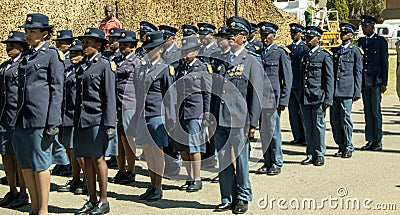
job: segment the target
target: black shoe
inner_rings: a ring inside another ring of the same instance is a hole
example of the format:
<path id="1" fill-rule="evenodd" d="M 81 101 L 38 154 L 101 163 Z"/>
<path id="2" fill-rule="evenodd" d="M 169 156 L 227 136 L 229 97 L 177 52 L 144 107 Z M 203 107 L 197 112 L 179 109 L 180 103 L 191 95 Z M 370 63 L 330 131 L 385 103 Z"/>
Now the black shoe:
<path id="1" fill-rule="evenodd" d="M 348 150 L 346 150 L 342 153 L 341 157 L 344 158 L 351 158 L 352 156 L 352 152 Z"/>
<path id="2" fill-rule="evenodd" d="M 193 181 L 186 181 L 185 184 L 179 187 L 179 190 L 184 191 L 186 191 L 190 185 L 191 185 L 195 182 Z"/>
<path id="3" fill-rule="evenodd" d="M 211 179 L 211 183 L 219 183 L 219 176 L 217 176 Z"/>
<path id="4" fill-rule="evenodd" d="M 302 138 L 296 139 L 289 142 L 289 144 L 294 145 L 303 145 L 305 141 L 305 139 L 303 136 Z"/>
<path id="5" fill-rule="evenodd" d="M 267 172 L 268 172 L 270 168 L 268 167 L 264 164 L 264 165 L 255 171 L 255 174 L 267 174 Z"/>
<path id="6" fill-rule="evenodd" d="M 69 163 L 68 165 L 65 165 L 63 169 L 59 174 L 59 176 L 65 176 L 67 177 L 72 176 L 72 167 Z"/>
<path id="7" fill-rule="evenodd" d="M 370 150 L 373 144 L 373 142 L 369 141 L 365 144 L 367 145 L 362 146 L 361 149 L 362 150 Z"/>
<path id="8" fill-rule="evenodd" d="M 83 206 L 82 208 L 78 209 L 75 213 L 75 215 L 82 215 L 87 214 L 94 209 L 95 205 L 89 201 L 87 201 Z"/>
<path id="9" fill-rule="evenodd" d="M 74 194 L 77 195 L 86 195 L 88 192 L 87 185 L 86 181 L 83 181 L 78 188 L 75 189 Z"/>
<path id="10" fill-rule="evenodd" d="M 302 165 L 306 165 L 313 164 L 313 160 L 312 157 L 308 157 L 302 161 L 301 162 Z"/>
<path id="11" fill-rule="evenodd" d="M 150 186 L 149 186 L 145 192 L 146 193 L 144 193 L 139 196 L 139 200 L 147 200 L 150 195 L 154 192 L 156 188 L 154 188 Z"/>
<path id="12" fill-rule="evenodd" d="M 55 166 L 51 171 L 51 175 L 59 175 L 63 169 L 64 167 L 64 165 L 62 165 L 56 164 Z"/>
<path id="13" fill-rule="evenodd" d="M 154 191 L 148 196 L 147 201 L 156 201 L 161 199 L 163 195 L 163 191 L 160 189 L 154 188 Z"/>
<path id="14" fill-rule="evenodd" d="M 7 185 L 8 185 L 8 181 L 6 177 L 5 176 L 1 178 L 0 179 L 0 184 Z"/>
<path id="15" fill-rule="evenodd" d="M 13 201 L 18 198 L 18 195 L 14 196 L 11 192 L 8 192 L 4 197 L 4 198 L 0 200 L 0 207 L 3 207 L 10 204 Z"/>
<path id="16" fill-rule="evenodd" d="M 339 151 L 335 153 L 334 156 L 335 157 L 342 157 L 343 152 L 341 151 Z"/>
<path id="17" fill-rule="evenodd" d="M 29 204 L 29 198 L 28 194 L 24 194 L 26 195 L 19 195 L 17 199 L 16 199 L 10 203 L 9 208 L 19 208 L 21 207 Z"/>
<path id="18" fill-rule="evenodd" d="M 323 166 L 324 164 L 324 157 L 322 156 L 318 156 L 316 160 L 314 162 L 314 166 Z"/>
<path id="19" fill-rule="evenodd" d="M 232 205 L 228 203 L 223 203 L 218 205 L 217 205 L 214 210 L 216 212 L 222 212 L 227 211 L 232 209 Z"/>
<path id="20" fill-rule="evenodd" d="M 272 167 L 268 170 L 267 175 L 277 175 L 281 173 L 281 168 L 273 166 L 274 167 Z"/>
<path id="21" fill-rule="evenodd" d="M 111 178 L 109 182 L 113 183 L 118 184 L 120 183 L 122 179 L 125 174 L 125 172 L 124 172 L 120 170 L 119 170 L 116 175 L 112 178 Z"/>
<path id="22" fill-rule="evenodd" d="M 202 184 L 201 180 L 195 180 L 193 184 L 192 184 L 187 188 L 187 192 L 196 192 L 202 189 Z"/>
<path id="23" fill-rule="evenodd" d="M 110 209 L 109 202 L 104 203 L 100 202 L 98 203 L 97 203 L 95 207 L 91 210 L 89 214 L 92 215 L 100 215 L 105 214 L 110 212 Z"/>
<path id="24" fill-rule="evenodd" d="M 111 168 L 117 168 L 118 166 L 118 165 L 117 161 L 116 156 L 111 156 L 111 157 L 110 159 L 106 161 L 108 167 Z"/>
<path id="25" fill-rule="evenodd" d="M 233 210 L 233 214 L 243 214 L 247 212 L 248 208 L 248 203 L 247 201 L 239 200 L 235 203 L 235 206 Z"/>
<path id="26" fill-rule="evenodd" d="M 128 184 L 134 182 L 135 182 L 135 174 L 129 171 L 127 172 L 125 172 L 125 173 L 121 179 L 120 182 L 120 184 Z"/>
<path id="27" fill-rule="evenodd" d="M 375 142 L 374 142 L 370 149 L 372 151 L 382 151 L 382 143 L 381 141 L 377 141 Z"/>
<path id="28" fill-rule="evenodd" d="M 69 180 L 71 181 L 68 181 L 65 185 L 61 186 L 58 187 L 57 191 L 60 192 L 74 192 L 82 183 L 82 181 L 78 180 L 79 181 L 73 180 Z"/>

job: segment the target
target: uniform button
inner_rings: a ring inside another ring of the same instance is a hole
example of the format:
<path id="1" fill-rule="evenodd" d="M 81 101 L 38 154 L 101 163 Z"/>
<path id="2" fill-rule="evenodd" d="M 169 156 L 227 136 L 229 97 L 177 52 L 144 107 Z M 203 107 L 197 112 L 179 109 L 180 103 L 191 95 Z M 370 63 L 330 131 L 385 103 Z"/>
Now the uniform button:
<path id="1" fill-rule="evenodd" d="M 226 79 L 225 78 L 224 83 L 227 83 L 229 81 Z"/>
<path id="2" fill-rule="evenodd" d="M 80 104 L 80 108 L 81 107 L 84 105 Z"/>
<path id="3" fill-rule="evenodd" d="M 221 103 L 222 104 L 226 103 L 222 100 Z"/>
<path id="4" fill-rule="evenodd" d="M 366 66 L 368 63 L 369 62 L 365 62 Z"/>
<path id="5" fill-rule="evenodd" d="M 82 91 L 80 94 L 83 95 Z"/>
<path id="6" fill-rule="evenodd" d="M 222 93 L 225 93 L 226 91 L 224 89 Z"/>
<path id="7" fill-rule="evenodd" d="M 340 78 L 337 78 L 337 80 L 340 80 Z"/>
<path id="8" fill-rule="evenodd" d="M 83 82 L 81 82 L 81 85 L 83 85 Z"/>
<path id="9" fill-rule="evenodd" d="M 307 85 L 303 86 L 306 88 L 309 86 Z"/>
<path id="10" fill-rule="evenodd" d="M 22 88 L 22 91 L 24 91 L 24 88 Z"/>
<path id="11" fill-rule="evenodd" d="M 305 77 L 305 80 L 309 79 L 307 78 L 309 77 Z"/>
<path id="12" fill-rule="evenodd" d="M 24 77 L 26 77 L 26 74 L 24 74 Z"/>
<path id="13" fill-rule="evenodd" d="M 308 70 L 309 69 L 304 70 L 307 72 Z"/>

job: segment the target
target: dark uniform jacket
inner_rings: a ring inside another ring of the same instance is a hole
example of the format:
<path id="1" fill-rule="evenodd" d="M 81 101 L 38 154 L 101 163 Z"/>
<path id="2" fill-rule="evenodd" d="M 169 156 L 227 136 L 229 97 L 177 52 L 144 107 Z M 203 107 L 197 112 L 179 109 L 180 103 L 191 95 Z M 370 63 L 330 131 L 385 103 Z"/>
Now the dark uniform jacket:
<path id="1" fill-rule="evenodd" d="M 362 71 L 363 57 L 359 48 L 349 43 L 349 46 L 343 51 L 341 46 L 332 49 L 333 57 L 334 74 L 335 86 L 334 97 L 353 97 L 360 98 L 362 83 Z"/>
<path id="2" fill-rule="evenodd" d="M 287 46 L 291 52 L 290 54 L 291 62 L 292 74 L 293 78 L 292 85 L 292 89 L 294 89 L 298 90 L 301 88 L 301 84 L 303 76 L 300 69 L 301 65 L 302 54 L 309 51 L 309 49 L 302 40 L 298 45 L 293 44 L 293 43 Z"/>
<path id="3" fill-rule="evenodd" d="M 308 52 L 304 52 L 302 56 L 301 70 L 303 74 L 301 92 L 301 96 L 303 99 L 302 104 L 307 105 L 314 105 L 325 104 L 332 105 L 333 102 L 334 84 L 333 63 L 331 54 L 324 50 L 319 47 L 310 56 Z"/>
<path id="4" fill-rule="evenodd" d="M 18 111 L 14 120 L 12 121 L 11 126 L 16 126 L 17 119 L 22 121 L 24 128 L 43 128 L 47 126 L 58 125 L 62 124 L 62 116 L 61 112 L 62 108 L 64 77 L 64 65 L 62 57 L 55 47 L 50 47 L 46 41 L 40 48 L 39 50 L 30 50 L 25 53 L 20 62 L 18 70 L 18 79 L 19 83 L 18 94 Z"/>
<path id="5" fill-rule="evenodd" d="M 113 65 L 99 53 L 92 60 L 85 58 L 83 64 L 79 66 L 77 71 L 76 102 L 76 106 L 74 120 L 74 127 L 85 128 L 101 125 L 108 127 L 116 127 L 116 110 L 115 79 L 115 73 L 109 64 Z"/>
<path id="6" fill-rule="evenodd" d="M 261 59 L 262 59 L 263 66 L 267 76 L 269 79 L 273 89 L 275 97 L 276 105 L 288 106 L 290 95 L 292 82 L 291 63 L 289 58 L 289 54 L 284 48 L 280 47 L 279 48 L 276 44 L 272 44 L 268 51 L 265 46 L 264 48 L 263 46 Z"/>
<path id="7" fill-rule="evenodd" d="M 15 60 L 11 59 L 1 64 L 0 69 L 0 82 L 1 80 L 0 89 L 0 118 L 2 123 L 8 124 L 15 118 L 17 110 L 18 88 L 18 64 L 20 59 L 14 62 Z"/>
<path id="8" fill-rule="evenodd" d="M 162 57 L 166 64 L 174 66 L 175 70 L 178 67 L 180 59 L 181 59 L 181 51 L 179 47 L 174 43 L 172 48 L 171 49 L 171 50 L 165 50 Z M 168 47 L 166 47 L 166 49 L 170 48 Z"/>
<path id="9" fill-rule="evenodd" d="M 115 61 L 117 66 L 116 75 L 116 84 L 117 90 L 116 88 L 117 98 L 117 110 L 121 110 L 136 109 L 136 102 L 135 89 L 133 81 L 134 74 L 135 68 L 140 65 L 140 59 L 133 53 L 126 59 L 125 55 L 120 55 Z"/>
<path id="10" fill-rule="evenodd" d="M 63 109 L 63 126 L 68 127 L 72 127 L 74 124 L 75 101 L 76 99 L 76 71 L 80 65 L 79 63 L 74 65 L 72 63 L 71 66 L 66 69 L 64 79 L 65 77 L 64 88 Z"/>
<path id="11" fill-rule="evenodd" d="M 64 56 L 65 58 L 64 63 L 65 69 L 69 68 L 72 64 L 70 58 L 70 53 L 69 51 L 65 53 Z"/>
<path id="12" fill-rule="evenodd" d="M 211 56 L 215 53 L 218 53 L 222 50 L 214 43 L 208 48 L 205 47 L 207 46 L 201 46 L 199 51 L 198 58 L 202 60 L 203 62 L 210 63 Z"/>
<path id="13" fill-rule="evenodd" d="M 211 67 L 209 67 L 204 63 L 197 59 L 195 61 L 191 67 L 189 64 L 184 64 L 178 67 L 177 72 L 176 80 L 177 96 L 177 104 L 179 107 L 179 111 L 178 115 L 180 120 L 196 119 L 200 118 L 203 113 L 207 115 L 206 113 L 210 112 L 210 107 L 212 84 Z"/>
<path id="14" fill-rule="evenodd" d="M 386 40 L 382 37 L 375 34 L 372 38 L 368 38 L 368 43 L 366 43 L 366 37 L 363 37 L 358 40 L 358 46 L 362 49 L 364 53 L 363 66 L 363 87 L 369 87 L 377 85 L 387 85 L 388 77 L 388 45 Z"/>

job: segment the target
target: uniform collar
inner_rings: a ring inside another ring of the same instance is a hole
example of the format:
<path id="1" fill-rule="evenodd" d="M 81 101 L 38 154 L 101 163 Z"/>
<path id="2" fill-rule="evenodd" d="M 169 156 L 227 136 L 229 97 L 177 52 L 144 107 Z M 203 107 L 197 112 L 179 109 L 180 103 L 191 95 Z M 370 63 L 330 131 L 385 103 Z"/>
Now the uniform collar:
<path id="1" fill-rule="evenodd" d="M 212 42 L 206 46 L 204 47 L 207 49 L 211 48 L 214 44 L 214 42 Z"/>
<path id="2" fill-rule="evenodd" d="M 231 48 L 229 48 L 224 52 L 221 53 L 223 54 L 227 54 L 225 53 L 231 52 Z"/>
<path id="3" fill-rule="evenodd" d="M 157 59 L 156 61 L 152 62 L 151 63 L 152 67 L 153 66 L 157 64 L 161 61 L 161 58 Z"/>
<path id="4" fill-rule="evenodd" d="M 348 45 L 340 45 L 345 49 L 347 49 L 350 45 L 351 43 L 346 44 Z"/>
<path id="5" fill-rule="evenodd" d="M 189 66 L 192 67 L 197 60 L 197 58 L 195 58 L 191 63 L 190 61 Z"/>
<path id="6" fill-rule="evenodd" d="M 175 45 L 173 42 L 166 50 L 166 52 L 170 52 L 174 47 Z"/>
<path id="7" fill-rule="evenodd" d="M 47 48 L 42 46 L 46 46 L 44 45 L 48 42 L 43 42 L 42 44 L 37 47 L 34 48 L 37 53 L 42 47 L 45 48 Z"/>
<path id="8" fill-rule="evenodd" d="M 375 36 L 376 33 L 375 32 L 371 34 L 372 35 L 366 38 L 371 39 Z"/>
<path id="9" fill-rule="evenodd" d="M 265 49 L 268 51 L 275 45 L 275 44 L 276 43 L 273 43 Z"/>
<path id="10" fill-rule="evenodd" d="M 246 46 L 242 46 L 239 50 L 232 54 L 236 55 L 234 56 L 237 57 L 244 51 L 245 47 Z"/>
<path id="11" fill-rule="evenodd" d="M 126 59 L 130 59 L 134 54 L 135 56 L 134 52 L 135 51 L 132 52 L 123 58 L 126 60 Z"/>
<path id="12" fill-rule="evenodd" d="M 249 43 L 253 43 L 256 39 L 255 37 L 249 41 Z"/>
<path id="13" fill-rule="evenodd" d="M 312 53 L 313 53 L 321 47 L 319 45 L 315 47 L 311 50 L 309 51 Z"/>
<path id="14" fill-rule="evenodd" d="M 301 44 L 300 43 L 303 41 L 300 39 L 296 42 L 291 43 L 295 45 L 297 46 Z"/>
<path id="15" fill-rule="evenodd" d="M 18 61 L 20 59 L 21 55 L 21 54 L 16 57 L 12 59 L 13 64 L 14 63 Z"/>

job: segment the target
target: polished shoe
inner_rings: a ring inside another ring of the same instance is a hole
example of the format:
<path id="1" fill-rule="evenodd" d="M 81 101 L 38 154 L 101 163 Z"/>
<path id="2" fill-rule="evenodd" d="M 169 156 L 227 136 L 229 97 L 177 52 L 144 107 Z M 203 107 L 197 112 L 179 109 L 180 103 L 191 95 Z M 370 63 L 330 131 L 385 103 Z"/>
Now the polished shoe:
<path id="1" fill-rule="evenodd" d="M 382 143 L 381 141 L 377 141 L 375 142 L 374 142 L 370 149 L 372 151 L 382 151 Z"/>
<path id="2" fill-rule="evenodd" d="M 144 193 L 139 196 L 139 200 L 147 200 L 150 195 L 154 192 L 156 188 L 154 188 L 150 186 L 149 186 L 145 192 L 146 193 Z"/>
<path id="3" fill-rule="evenodd" d="M 0 179 L 0 184 L 7 185 L 8 185 L 8 181 L 6 177 L 5 176 L 1 178 Z"/>
<path id="4" fill-rule="evenodd" d="M 202 189 L 202 181 L 200 180 L 196 180 L 187 188 L 187 192 L 196 192 Z"/>
<path id="5" fill-rule="evenodd" d="M 365 144 L 367 145 L 362 146 L 361 149 L 362 150 L 370 150 L 373 144 L 373 142 L 369 141 Z"/>
<path id="6" fill-rule="evenodd" d="M 111 157 L 110 159 L 106 161 L 108 167 L 111 168 L 117 168 L 118 166 L 116 158 L 116 156 L 111 156 Z"/>
<path id="7" fill-rule="evenodd" d="M 56 164 L 55 166 L 51 171 L 51 175 L 59 175 L 63 169 L 64 165 L 62 165 Z"/>
<path id="8" fill-rule="evenodd" d="M 341 151 L 336 152 L 333 156 L 336 157 L 342 157 L 343 152 Z"/>
<path id="9" fill-rule="evenodd" d="M 247 212 L 248 208 L 248 203 L 247 201 L 239 200 L 235 203 L 235 206 L 232 212 L 234 214 L 243 214 Z"/>
<path id="10" fill-rule="evenodd" d="M 91 210 L 89 214 L 92 215 L 100 215 L 105 214 L 110 212 L 110 209 L 109 202 L 104 203 L 100 202 L 98 203 L 97 203 L 95 207 Z"/>
<path id="11" fill-rule="evenodd" d="M 294 145 L 303 145 L 305 141 L 305 139 L 303 136 L 302 138 L 296 139 L 289 142 L 289 144 Z"/>
<path id="12" fill-rule="evenodd" d="M 81 185 L 82 181 L 78 180 L 79 181 L 75 180 L 71 180 L 69 181 L 65 184 L 66 185 L 60 186 L 58 187 L 57 191 L 60 192 L 73 192 Z"/>
<path id="13" fill-rule="evenodd" d="M 222 212 L 227 211 L 232 209 L 232 205 L 228 203 L 223 203 L 218 205 L 217 205 L 214 210 L 216 212 Z"/>
<path id="14" fill-rule="evenodd" d="M 147 201 L 156 201 L 161 199 L 163 195 L 163 191 L 160 189 L 155 188 L 153 192 L 148 196 Z"/>
<path id="15" fill-rule="evenodd" d="M 341 157 L 344 158 L 351 158 L 352 156 L 352 152 L 348 150 L 346 150 L 342 153 Z"/>
<path id="16" fill-rule="evenodd" d="M 129 171 L 127 172 L 125 172 L 125 173 L 121 179 L 120 180 L 120 184 L 124 184 L 122 185 L 128 184 L 134 182 L 135 182 L 135 173 L 133 173 Z"/>
<path id="17" fill-rule="evenodd" d="M 186 181 L 185 184 L 179 187 L 179 190 L 184 191 L 186 191 L 190 185 L 191 185 L 195 182 L 193 181 Z"/>
<path id="18" fill-rule="evenodd" d="M 94 209 L 95 205 L 89 201 L 87 201 L 83 206 L 82 208 L 78 209 L 75 213 L 75 215 L 82 215 L 87 214 Z"/>
<path id="19" fill-rule="evenodd" d="M 29 198 L 28 194 L 24 194 L 26 195 L 19 195 L 18 198 L 11 202 L 9 206 L 7 207 L 12 208 L 19 208 L 21 207 L 29 204 Z"/>
<path id="20" fill-rule="evenodd" d="M 65 165 L 63 169 L 59 174 L 59 176 L 65 176 L 69 177 L 67 176 L 72 176 L 72 167 L 69 163 L 68 165 Z"/>
<path id="21" fill-rule="evenodd" d="M 75 189 L 74 194 L 77 195 L 86 195 L 88 192 L 87 185 L 86 181 L 83 181 L 78 188 Z"/>
<path id="22" fill-rule="evenodd" d="M 125 172 L 124 172 L 120 170 L 119 170 L 116 175 L 112 178 L 111 178 L 109 182 L 112 183 L 118 184 L 120 183 L 122 179 L 125 174 Z"/>
<path id="23" fill-rule="evenodd" d="M 302 165 L 306 165 L 313 164 L 313 160 L 312 157 L 308 157 L 302 161 L 301 162 Z"/>
<path id="24" fill-rule="evenodd" d="M 268 168 L 265 164 L 254 172 L 256 173 L 254 174 L 267 174 L 268 170 L 269 172 L 269 166 Z"/>
<path id="25" fill-rule="evenodd" d="M 219 176 L 217 176 L 211 179 L 211 183 L 219 183 Z"/>
<path id="26" fill-rule="evenodd" d="M 273 166 L 274 167 L 272 167 L 268 170 L 267 175 L 277 175 L 281 173 L 281 168 Z"/>
<path id="27" fill-rule="evenodd" d="M 313 164 L 315 165 L 313 166 L 323 166 L 324 164 L 324 157 L 322 156 L 318 156 L 316 160 L 315 160 Z"/>
<path id="28" fill-rule="evenodd" d="M 0 200 L 0 207 L 3 207 L 10 204 L 13 201 L 18 198 L 19 195 L 14 196 L 11 192 L 8 192 L 4 197 L 4 198 Z"/>

